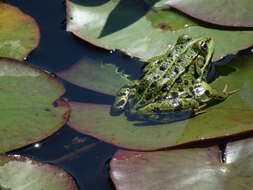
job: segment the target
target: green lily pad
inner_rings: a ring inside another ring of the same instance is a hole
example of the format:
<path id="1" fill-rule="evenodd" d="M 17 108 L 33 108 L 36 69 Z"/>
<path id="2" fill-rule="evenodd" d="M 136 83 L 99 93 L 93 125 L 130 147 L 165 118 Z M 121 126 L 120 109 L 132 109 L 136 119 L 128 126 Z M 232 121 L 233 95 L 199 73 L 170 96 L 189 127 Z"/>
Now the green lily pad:
<path id="1" fill-rule="evenodd" d="M 163 189 L 172 190 L 187 190 L 191 189 L 198 190 L 251 190 L 253 187 L 252 177 L 253 173 L 253 162 L 252 158 L 253 154 L 253 139 L 248 139 L 235 142 L 229 144 L 224 155 L 224 163 L 221 159 L 221 154 L 217 146 L 206 148 L 200 148 L 168 151 L 150 152 L 134 152 L 119 150 L 115 155 L 110 164 L 111 169 L 110 174 L 117 190 L 137 190 L 141 189 L 150 190 L 159 190 Z"/>
<path id="2" fill-rule="evenodd" d="M 127 1 L 119 0 L 109 1 L 99 6 L 88 6 L 80 1 L 74 1 L 67 0 L 67 30 L 86 41 L 87 41 L 99 47 L 102 47 L 106 49 L 119 49 L 128 54 L 145 60 L 163 53 L 167 50 L 169 44 L 175 43 L 176 40 L 180 35 L 185 34 L 194 37 L 204 36 L 213 38 L 216 42 L 216 49 L 213 60 L 218 60 L 229 54 L 237 53 L 240 50 L 245 49 L 253 45 L 253 31 L 237 31 L 216 29 L 205 26 L 200 26 L 196 25 L 195 21 L 184 18 L 180 15 L 173 12 L 168 9 L 167 11 L 158 7 L 154 3 L 148 4 L 143 1 Z M 160 1 L 149 1 L 154 2 L 160 3 Z"/>
<path id="3" fill-rule="evenodd" d="M 197 116 L 190 119 L 168 124 L 146 125 L 139 121 L 128 121 L 124 114 L 117 116 L 110 116 L 110 105 L 87 104 L 85 103 L 71 102 L 72 112 L 70 119 L 68 123 L 70 126 L 81 132 L 98 138 L 115 145 L 131 149 L 144 150 L 155 150 L 201 140 L 210 139 L 243 133 L 244 132 L 253 130 L 253 105 L 252 101 L 253 95 L 253 82 L 251 79 L 253 75 L 253 56 L 243 56 L 235 59 L 230 63 L 226 65 L 217 67 L 217 79 L 211 84 L 216 88 L 222 90 L 227 83 L 230 90 L 239 89 L 237 93 L 232 95 L 227 99 L 225 101 L 207 108 L 206 113 Z M 108 72 L 105 74 L 110 77 L 111 73 Z"/>
<path id="4" fill-rule="evenodd" d="M 118 71 L 118 69 L 115 65 L 111 64 L 104 64 L 100 62 L 94 60 L 88 59 L 82 59 L 68 69 L 56 74 L 59 76 L 65 80 L 66 80 L 76 85 L 90 89 L 96 91 L 111 95 L 116 93 L 120 87 L 129 82 L 128 77 L 127 79 L 128 76 Z"/>
<path id="5" fill-rule="evenodd" d="M 252 13 L 253 5 L 251 0 L 240 0 L 242 1 L 235 0 L 231 0 L 228 2 L 225 0 L 214 0 L 211 2 L 207 0 L 169 0 L 168 5 L 181 11 L 188 15 L 207 22 L 211 23 L 225 26 L 242 27 L 253 27 L 253 15 Z"/>
<path id="6" fill-rule="evenodd" d="M 33 18 L 28 15 L 24 13 L 19 9 L 13 6 L 0 2 L 0 57 L 4 57 L 13 58 L 17 59 L 22 60 L 33 50 L 37 47 L 40 39 L 40 34 L 38 26 L 36 22 Z"/>
<path id="7" fill-rule="evenodd" d="M 0 156 L 0 190 L 16 190 L 20 189 L 31 190 L 41 190 L 45 189 L 50 190 L 76 190 L 78 189 L 72 177 L 64 171 L 64 170 L 48 164 L 35 161 L 25 157 L 17 156 Z"/>
<path id="8" fill-rule="evenodd" d="M 0 152 L 5 152 L 22 147 L 40 140 L 46 138 L 61 127 L 66 121 L 68 119 L 69 107 L 66 101 L 57 99 L 66 92 L 62 84 L 57 81 L 53 76 L 30 65 L 24 64 L 15 60 L 7 59 L 0 59 L 0 113 L 1 117 L 0 130 Z"/>

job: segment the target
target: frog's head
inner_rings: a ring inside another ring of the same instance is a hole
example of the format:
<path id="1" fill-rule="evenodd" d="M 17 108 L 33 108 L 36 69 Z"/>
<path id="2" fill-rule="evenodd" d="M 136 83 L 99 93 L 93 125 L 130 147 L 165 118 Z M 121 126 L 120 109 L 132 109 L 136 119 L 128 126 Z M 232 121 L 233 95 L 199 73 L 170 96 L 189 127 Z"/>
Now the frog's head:
<path id="1" fill-rule="evenodd" d="M 211 60 L 214 52 L 215 42 L 210 38 L 198 38 L 194 43 L 194 48 L 198 55 L 196 58 L 197 68 L 197 72 L 199 73 L 200 77 L 207 77 L 210 68 L 211 62 Z"/>

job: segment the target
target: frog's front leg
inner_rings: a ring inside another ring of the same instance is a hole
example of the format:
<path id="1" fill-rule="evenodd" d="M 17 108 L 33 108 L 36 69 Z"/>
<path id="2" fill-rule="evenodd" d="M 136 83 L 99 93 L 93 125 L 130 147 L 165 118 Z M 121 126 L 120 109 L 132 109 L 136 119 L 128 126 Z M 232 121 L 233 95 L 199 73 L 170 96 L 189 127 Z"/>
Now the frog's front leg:
<path id="1" fill-rule="evenodd" d="M 135 94 L 136 89 L 137 81 L 134 81 L 126 85 L 121 88 L 120 89 L 117 93 L 113 104 L 111 107 L 111 114 L 113 115 L 117 115 L 121 114 L 124 110 L 126 105 L 128 102 L 129 96 Z"/>

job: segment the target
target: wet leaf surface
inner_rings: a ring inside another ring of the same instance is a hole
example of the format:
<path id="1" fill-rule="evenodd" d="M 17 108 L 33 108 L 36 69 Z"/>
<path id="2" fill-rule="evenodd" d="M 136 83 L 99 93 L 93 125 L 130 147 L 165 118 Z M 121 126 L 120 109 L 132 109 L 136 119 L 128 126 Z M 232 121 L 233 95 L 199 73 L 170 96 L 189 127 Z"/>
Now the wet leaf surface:
<path id="1" fill-rule="evenodd" d="M 32 190 L 40 190 L 44 189 L 51 190 L 76 190 L 78 189 L 72 177 L 66 173 L 63 169 L 58 168 L 52 165 L 47 164 L 32 160 L 31 159 L 19 156 L 0 156 L 0 189 L 3 190 L 19 189 Z"/>
<path id="2" fill-rule="evenodd" d="M 67 102 L 63 100 L 58 100 L 56 104 L 55 102 L 65 91 L 64 87 L 52 76 L 45 72 L 23 63 L 8 59 L 0 59 L 0 113 L 1 117 L 0 130 L 0 152 L 5 152 L 25 146 L 45 138 L 60 128 L 66 121 L 68 117 L 69 109 Z"/>
<path id="3" fill-rule="evenodd" d="M 22 60 L 34 49 L 38 46 L 40 35 L 39 29 L 37 24 L 35 20 L 31 17 L 22 12 L 21 10 L 13 6 L 0 2 L 0 57 L 4 57 L 13 58 L 17 59 Z"/>
<path id="4" fill-rule="evenodd" d="M 169 0 L 167 4 L 191 16 L 204 21 L 211 23 L 225 26 L 242 27 L 253 27 L 253 15 L 252 13 L 253 5 L 251 0 L 240 0 L 242 1 L 234 0 L 226 1 L 228 0 L 214 0 L 211 2 L 207 0 Z"/>
<path id="5" fill-rule="evenodd" d="M 165 52 L 169 44 L 174 44 L 179 35 L 186 34 L 193 37 L 197 37 L 201 36 L 210 37 L 215 40 L 217 45 L 213 60 L 218 60 L 229 54 L 237 53 L 238 51 L 252 46 L 253 42 L 253 31 L 234 31 L 230 30 L 209 28 L 206 26 L 198 26 L 194 21 L 184 17 L 169 10 L 166 11 L 156 6 L 161 1 L 150 1 L 153 3 L 148 3 L 145 1 L 122 1 L 118 0 L 114 1 L 109 1 L 99 6 L 90 6 L 74 1 L 67 0 L 67 30 L 79 37 L 99 47 L 102 47 L 106 49 L 119 49 L 128 54 L 145 60 L 154 56 L 159 55 Z"/>
<path id="6" fill-rule="evenodd" d="M 207 108 L 207 112 L 190 119 L 168 124 L 149 125 L 139 121 L 128 121 L 124 114 L 117 116 L 110 116 L 110 105 L 91 104 L 76 102 L 71 102 L 72 112 L 70 120 L 68 124 L 72 127 L 81 132 L 98 138 L 115 145 L 132 149 L 143 150 L 153 150 L 206 139 L 222 137 L 241 133 L 252 130 L 253 122 L 253 106 L 252 102 L 253 94 L 253 81 L 251 80 L 253 72 L 253 56 L 243 56 L 235 59 L 227 65 L 218 66 L 216 79 L 212 84 L 215 88 L 222 90 L 227 83 L 230 90 L 239 89 L 239 91 L 228 98 L 225 101 Z"/>
<path id="7" fill-rule="evenodd" d="M 221 162 L 221 153 L 217 146 L 206 148 L 199 148 L 167 151 L 149 152 L 134 152 L 119 150 L 115 155 L 110 163 L 111 171 L 110 173 L 117 190 L 137 190 L 141 189 L 146 190 L 159 190 L 163 189 L 170 190 L 186 190 L 190 189 L 199 190 L 228 190 L 251 190 L 253 186 L 252 178 L 253 174 L 253 170 L 252 159 L 253 153 L 252 149 L 253 145 L 253 139 L 248 139 L 229 143 L 225 152 L 225 162 Z"/>

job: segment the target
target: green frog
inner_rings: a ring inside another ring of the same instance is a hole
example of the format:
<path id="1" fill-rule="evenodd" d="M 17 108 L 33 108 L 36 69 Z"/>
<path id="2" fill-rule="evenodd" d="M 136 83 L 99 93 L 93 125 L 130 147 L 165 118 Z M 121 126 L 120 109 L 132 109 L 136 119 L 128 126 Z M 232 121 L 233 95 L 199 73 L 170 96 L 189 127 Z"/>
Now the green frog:
<path id="1" fill-rule="evenodd" d="M 139 80 L 134 81 L 122 87 L 117 94 L 114 103 L 111 108 L 111 113 L 114 115 L 118 115 L 124 112 L 128 118 L 136 120 L 146 120 L 158 122 L 170 122 L 183 119 L 197 115 L 205 112 L 205 108 L 211 104 L 225 100 L 229 96 L 238 90 L 229 91 L 226 84 L 222 92 L 211 87 L 206 81 L 207 76 L 210 70 L 212 55 L 213 55 L 215 43 L 213 39 L 201 37 L 197 38 L 192 38 L 187 35 L 181 35 L 178 39 L 175 45 L 168 49 L 165 54 L 152 58 L 145 63 L 142 69 L 144 73 Z"/>

